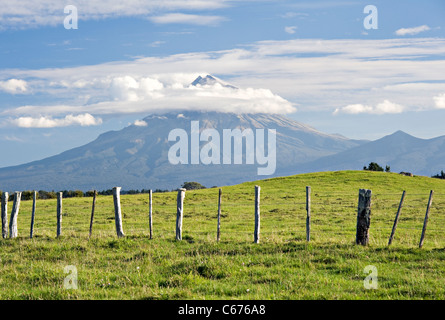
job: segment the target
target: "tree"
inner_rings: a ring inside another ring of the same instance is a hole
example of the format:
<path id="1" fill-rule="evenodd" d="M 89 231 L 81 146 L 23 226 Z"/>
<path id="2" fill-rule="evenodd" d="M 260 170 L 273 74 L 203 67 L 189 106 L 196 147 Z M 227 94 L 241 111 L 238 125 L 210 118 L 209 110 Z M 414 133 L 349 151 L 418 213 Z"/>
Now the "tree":
<path id="1" fill-rule="evenodd" d="M 205 189 L 206 187 L 197 182 L 184 182 L 184 184 L 180 187 L 189 190 Z"/>
<path id="2" fill-rule="evenodd" d="M 93 197 L 94 195 L 94 190 L 90 190 L 85 192 L 85 197 Z"/>
<path id="3" fill-rule="evenodd" d="M 388 165 L 386 165 L 385 172 L 392 172 L 390 170 L 390 166 Z"/>
<path id="4" fill-rule="evenodd" d="M 374 162 L 371 162 L 368 166 L 367 168 L 365 165 L 364 170 L 373 171 L 382 171 L 383 173 L 384 169 L 381 166 Z M 389 168 L 388 165 L 387 168 Z"/>
<path id="5" fill-rule="evenodd" d="M 55 199 L 56 197 L 56 193 L 53 191 L 49 192 L 42 190 L 41 189 L 38 193 L 38 198 L 41 199 Z"/>
<path id="6" fill-rule="evenodd" d="M 442 170 L 440 174 L 435 174 L 437 175 L 432 176 L 432 178 L 445 179 L 445 172 Z"/>

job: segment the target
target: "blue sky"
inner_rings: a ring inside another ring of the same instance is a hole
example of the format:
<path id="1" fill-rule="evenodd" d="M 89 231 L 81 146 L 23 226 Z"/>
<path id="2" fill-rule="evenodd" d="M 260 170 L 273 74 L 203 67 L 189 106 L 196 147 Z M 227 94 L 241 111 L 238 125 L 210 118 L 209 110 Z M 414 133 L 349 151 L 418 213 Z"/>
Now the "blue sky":
<path id="1" fill-rule="evenodd" d="M 195 108 L 206 110 L 283 113 L 327 133 L 339 133 L 351 138 L 376 139 L 401 129 L 423 139 L 445 135 L 443 122 L 445 108 L 445 2 L 440 0 L 412 1 L 233 1 L 226 0 L 156 1 L 131 0 L 122 5 L 120 1 L 75 0 L 68 2 L 57 0 L 22 0 L 4 4 L 0 8 L 0 148 L 7 151 L 0 160 L 0 167 L 18 164 L 40 159 L 89 142 L 105 131 L 120 129 L 153 112 Z M 187 85 L 197 77 L 209 73 L 238 87 L 237 92 L 219 88 L 210 88 L 204 92 L 191 89 Z M 78 12 L 78 29 L 64 29 L 64 6 L 75 5 Z M 363 21 L 369 15 L 363 11 L 367 5 L 377 7 L 378 29 L 365 29 Z"/>

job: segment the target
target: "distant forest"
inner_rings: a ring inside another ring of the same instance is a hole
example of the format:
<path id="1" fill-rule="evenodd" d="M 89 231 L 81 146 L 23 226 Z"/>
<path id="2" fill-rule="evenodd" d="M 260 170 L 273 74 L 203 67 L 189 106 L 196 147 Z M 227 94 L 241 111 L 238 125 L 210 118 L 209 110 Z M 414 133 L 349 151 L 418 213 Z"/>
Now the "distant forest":
<path id="1" fill-rule="evenodd" d="M 94 193 L 93 190 L 85 192 L 81 190 L 62 190 L 62 198 L 85 197 L 93 197 Z M 40 199 L 57 199 L 57 192 L 53 190 L 54 191 L 49 191 L 39 190 L 37 197 Z M 205 189 L 206 187 L 197 182 L 186 182 L 180 187 L 188 190 Z M 135 190 L 131 189 L 132 190 L 121 190 L 120 194 L 149 194 L 150 189 Z M 33 191 L 28 190 L 22 192 L 21 200 L 33 200 Z M 113 195 L 113 189 L 108 189 L 106 190 L 98 191 L 97 194 L 100 195 Z M 168 192 L 178 190 L 176 189 L 168 190 L 166 189 L 155 189 L 152 193 Z M 14 194 L 10 193 L 7 200 L 12 201 L 14 198 Z M 2 191 L 0 191 L 0 198 L 2 194 Z"/>
<path id="2" fill-rule="evenodd" d="M 63 190 L 62 193 L 63 198 L 84 197 L 93 197 L 94 191 L 89 191 L 85 192 L 81 190 Z M 57 199 L 57 191 L 49 191 L 39 190 L 37 194 L 38 199 Z M 144 189 L 140 190 L 122 190 L 120 194 L 136 194 L 149 193 L 149 189 Z M 33 200 L 33 191 L 26 190 L 22 192 L 21 200 Z M 112 189 L 107 190 L 99 191 L 96 193 L 99 195 L 112 195 Z M 155 189 L 157 190 L 153 190 L 153 193 L 160 192 L 168 192 L 168 190 Z M 7 200 L 12 201 L 14 198 L 14 194 L 10 193 Z M 0 191 L 0 196 L 2 195 L 2 191 Z"/>

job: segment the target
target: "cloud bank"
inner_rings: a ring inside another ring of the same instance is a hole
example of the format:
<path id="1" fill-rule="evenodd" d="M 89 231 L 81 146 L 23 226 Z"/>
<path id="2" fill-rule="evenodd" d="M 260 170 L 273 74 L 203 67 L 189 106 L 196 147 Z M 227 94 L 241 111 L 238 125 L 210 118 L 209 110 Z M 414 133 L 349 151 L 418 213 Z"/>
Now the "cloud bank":
<path id="1" fill-rule="evenodd" d="M 27 85 L 21 89 L 17 84 L 15 91 L 20 93 L 0 116 L 5 117 L 52 117 L 63 118 L 67 115 L 78 115 L 88 113 L 95 117 L 131 114 L 159 113 L 176 110 L 194 110 L 232 112 L 259 112 L 288 114 L 297 111 L 322 111 L 338 114 L 396 114 L 402 112 L 437 109 L 443 106 L 443 93 L 445 89 L 445 38 L 410 38 L 408 39 L 358 40 L 339 39 L 335 40 L 299 39 L 280 41 L 263 41 L 229 50 L 185 53 L 158 57 L 140 57 L 133 60 L 67 68 L 31 70 L 0 70 L 0 81 L 5 82 L 9 79 L 23 80 Z M 229 88 L 219 83 L 209 86 L 190 86 L 198 76 L 217 75 L 240 89 Z M 45 98 L 46 104 L 30 105 L 28 99 L 23 99 L 30 92 Z"/>
<path id="2" fill-rule="evenodd" d="M 29 105 L 7 110 L 3 114 L 22 116 L 26 115 L 33 118 L 21 117 L 11 123 L 24 127 L 43 127 L 47 124 L 70 125 L 77 123 L 83 125 L 92 125 L 99 124 L 91 118 L 82 117 L 65 119 L 58 121 L 44 117 L 34 118 L 42 113 L 48 116 L 89 112 L 98 115 L 131 114 L 163 113 L 175 110 L 191 110 L 246 113 L 291 113 L 296 111 L 295 107 L 288 101 L 266 89 L 244 88 L 227 87 L 218 82 L 212 85 L 194 86 L 190 84 L 195 78 L 196 74 L 165 74 L 158 78 L 148 77 L 123 76 L 102 79 L 90 82 L 88 87 L 95 85 L 107 93 L 104 97 L 104 101 L 82 105 L 61 105 L 35 106 Z M 70 88 L 79 87 L 78 81 L 71 83 L 64 80 L 63 85 Z"/>
<path id="3" fill-rule="evenodd" d="M 173 18 L 172 23 L 175 21 L 174 16 L 164 16 L 163 13 L 180 10 L 193 11 L 211 10 L 224 8 L 230 5 L 231 0 L 152 0 L 148 1 L 140 0 L 128 0 L 124 2 L 117 0 L 72 0 L 68 3 L 60 0 L 22 0 L 18 1 L 3 1 L 0 10 L 0 28 L 6 29 L 13 28 L 24 29 L 34 27 L 62 25 L 65 17 L 64 8 L 67 4 L 73 5 L 77 7 L 79 20 L 93 20 L 131 16 L 148 17 L 155 19 L 159 15 L 159 23 L 170 23 L 166 21 Z M 183 23 L 192 22 L 189 15 L 186 22 L 183 16 Z"/>
<path id="4" fill-rule="evenodd" d="M 291 34 L 292 34 L 296 33 L 297 27 L 298 26 L 286 26 L 284 29 L 286 33 Z"/>
<path id="5" fill-rule="evenodd" d="M 341 108 L 337 108 L 334 112 L 334 114 L 344 113 L 349 114 L 361 114 L 363 113 L 380 115 L 387 114 L 395 114 L 400 113 L 404 111 L 404 107 L 395 103 L 391 102 L 385 99 L 384 101 L 374 106 L 359 104 L 352 104 Z"/>
<path id="6" fill-rule="evenodd" d="M 420 26 L 411 28 L 404 28 L 398 29 L 395 33 L 396 35 L 401 36 L 410 35 L 414 35 L 430 30 L 430 27 L 426 25 L 424 25 Z"/>
<path id="7" fill-rule="evenodd" d="M 28 90 L 26 81 L 17 79 L 10 79 L 6 81 L 0 81 L 0 90 L 8 93 L 13 94 L 26 93 Z"/>
<path id="8" fill-rule="evenodd" d="M 97 125 L 102 123 L 102 119 L 97 119 L 91 115 L 87 113 L 83 114 L 77 115 L 68 115 L 63 118 L 56 119 L 46 116 L 42 116 L 37 118 L 29 117 L 20 117 L 16 119 L 11 119 L 10 123 L 18 127 L 27 128 L 45 128 L 64 127 L 74 125 L 88 126 Z"/>
<path id="9" fill-rule="evenodd" d="M 445 93 L 444 93 L 437 96 L 433 97 L 435 103 L 435 107 L 438 109 L 445 109 Z"/>
<path id="10" fill-rule="evenodd" d="M 151 17 L 148 19 L 151 21 L 158 24 L 182 24 L 203 25 L 217 25 L 226 19 L 220 16 L 198 15 L 194 14 L 174 13 L 170 13 L 168 14 Z"/>
<path id="11" fill-rule="evenodd" d="M 137 120 L 132 124 L 136 126 L 144 127 L 148 125 L 147 122 L 146 122 L 143 120 Z"/>

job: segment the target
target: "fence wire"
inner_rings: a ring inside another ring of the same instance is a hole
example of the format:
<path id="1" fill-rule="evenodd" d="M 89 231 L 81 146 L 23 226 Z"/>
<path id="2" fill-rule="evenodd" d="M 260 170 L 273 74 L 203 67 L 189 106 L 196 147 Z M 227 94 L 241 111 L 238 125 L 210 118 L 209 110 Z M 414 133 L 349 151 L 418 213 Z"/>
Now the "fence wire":
<path id="1" fill-rule="evenodd" d="M 358 198 L 358 193 L 340 193 L 324 194 L 317 192 L 311 192 L 311 241 L 332 242 L 355 242 Z M 260 203 L 261 226 L 260 241 L 290 241 L 306 239 L 306 196 L 305 192 L 293 193 L 282 193 L 279 199 L 269 197 L 263 192 Z M 218 194 L 217 189 L 214 195 L 195 191 L 187 191 L 184 203 L 183 230 L 183 239 L 190 241 L 216 241 Z M 221 208 L 221 241 L 253 241 L 254 225 L 254 192 L 247 194 L 223 193 Z M 429 194 L 407 194 L 400 216 L 393 244 L 417 246 L 424 222 Z M 387 244 L 401 198 L 401 194 L 373 194 L 371 209 L 370 244 Z M 148 193 L 137 195 L 121 195 L 121 202 L 123 227 L 125 235 L 149 237 L 149 204 Z M 63 199 L 62 212 L 62 237 L 88 237 L 92 205 L 92 197 Z M 153 193 L 153 238 L 167 238 L 174 239 L 176 222 L 176 193 Z M 116 237 L 114 205 L 112 196 L 104 196 L 98 195 L 96 200 L 93 229 L 93 237 Z M 425 244 L 445 247 L 444 225 L 445 194 L 435 194 L 428 221 Z M 56 237 L 56 212 L 57 208 L 55 199 L 37 201 L 33 237 Z M 31 219 L 32 201 L 22 201 L 18 218 L 19 237 L 29 237 Z"/>

